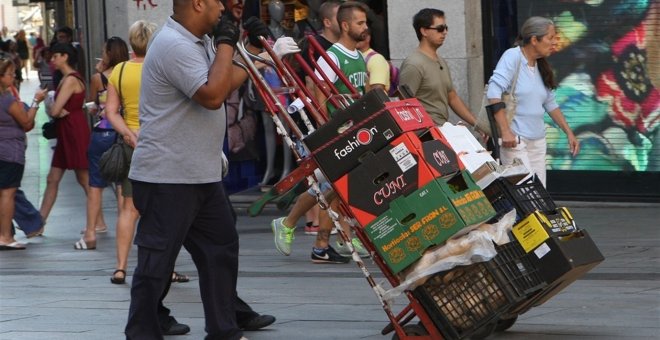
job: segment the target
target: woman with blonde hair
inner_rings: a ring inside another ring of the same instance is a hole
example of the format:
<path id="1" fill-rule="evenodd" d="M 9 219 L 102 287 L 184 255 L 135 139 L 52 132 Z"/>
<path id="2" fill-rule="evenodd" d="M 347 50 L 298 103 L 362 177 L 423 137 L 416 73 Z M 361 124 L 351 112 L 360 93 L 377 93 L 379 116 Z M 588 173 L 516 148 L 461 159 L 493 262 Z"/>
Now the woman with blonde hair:
<path id="1" fill-rule="evenodd" d="M 136 147 L 139 130 L 139 101 L 142 67 L 149 40 L 156 28 L 155 24 L 142 20 L 138 20 L 129 27 L 129 43 L 133 51 L 134 57 L 130 60 L 116 65 L 111 74 L 109 80 L 106 104 L 106 117 L 116 132 L 120 135 L 124 142 L 132 148 Z M 125 281 L 128 258 L 135 232 L 135 227 L 139 214 L 133 203 L 132 194 L 132 185 L 127 177 L 121 184 L 122 188 L 123 203 L 119 208 L 119 215 L 116 228 L 117 263 L 116 269 L 111 278 L 111 282 L 115 284 L 123 284 Z M 124 115 L 123 118 L 119 112 L 119 107 L 123 107 Z"/>

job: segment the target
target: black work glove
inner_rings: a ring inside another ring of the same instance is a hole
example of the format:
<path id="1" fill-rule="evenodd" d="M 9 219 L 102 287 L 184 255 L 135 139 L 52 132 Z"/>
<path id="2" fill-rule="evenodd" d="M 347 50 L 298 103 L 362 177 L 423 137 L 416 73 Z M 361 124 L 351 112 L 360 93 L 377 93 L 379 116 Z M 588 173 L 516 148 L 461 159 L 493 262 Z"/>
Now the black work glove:
<path id="1" fill-rule="evenodd" d="M 227 44 L 234 48 L 240 37 L 240 29 L 237 22 L 234 17 L 230 14 L 224 14 L 219 22 L 213 29 L 213 40 L 216 47 L 220 44 Z"/>
<path id="2" fill-rule="evenodd" d="M 262 36 L 267 39 L 270 35 L 270 31 L 263 21 L 253 16 L 249 18 L 243 23 L 243 27 L 248 33 L 248 39 L 250 44 L 258 48 L 262 48 L 262 44 L 258 37 Z"/>

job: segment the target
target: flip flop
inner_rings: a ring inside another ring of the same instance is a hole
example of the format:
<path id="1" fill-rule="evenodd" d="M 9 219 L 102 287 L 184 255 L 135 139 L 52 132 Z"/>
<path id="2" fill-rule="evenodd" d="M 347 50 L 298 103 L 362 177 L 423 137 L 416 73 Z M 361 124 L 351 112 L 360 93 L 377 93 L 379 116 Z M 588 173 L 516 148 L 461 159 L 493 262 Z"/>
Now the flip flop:
<path id="1" fill-rule="evenodd" d="M 75 242 L 74 245 L 74 249 L 77 250 L 92 250 L 96 249 L 96 241 L 87 243 L 84 239 L 84 238 L 81 237 L 81 239 Z"/>
<path id="2" fill-rule="evenodd" d="M 106 226 L 96 226 L 95 229 L 96 233 L 107 233 L 108 229 L 108 227 Z M 80 234 L 84 234 L 85 233 L 85 229 L 82 229 L 80 232 Z"/>
<path id="3" fill-rule="evenodd" d="M 171 282 L 182 283 L 189 282 L 189 280 L 188 276 L 182 274 L 176 273 L 178 272 L 174 272 L 172 273 Z"/>
<path id="4" fill-rule="evenodd" d="M 116 284 L 124 284 L 125 282 L 126 275 L 126 271 L 121 269 L 118 269 L 114 271 L 113 274 L 110 279 L 111 283 Z M 119 273 L 123 273 L 123 277 L 117 277 L 116 274 Z"/>
<path id="5" fill-rule="evenodd" d="M 45 227 L 43 225 L 39 230 L 26 234 L 27 239 L 39 236 L 42 236 L 44 232 Z"/>
<path id="6" fill-rule="evenodd" d="M 21 250 L 26 249 L 26 246 L 24 244 L 14 241 L 14 242 L 7 244 L 0 244 L 0 251 L 9 250 Z"/>

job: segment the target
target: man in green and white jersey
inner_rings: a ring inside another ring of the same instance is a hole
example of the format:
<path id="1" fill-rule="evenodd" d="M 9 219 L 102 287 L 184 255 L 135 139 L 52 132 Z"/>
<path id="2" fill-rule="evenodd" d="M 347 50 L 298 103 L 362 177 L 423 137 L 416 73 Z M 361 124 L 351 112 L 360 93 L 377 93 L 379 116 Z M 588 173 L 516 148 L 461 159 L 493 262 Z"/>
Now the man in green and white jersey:
<path id="1" fill-rule="evenodd" d="M 361 95 L 366 93 L 368 80 L 367 69 L 364 59 L 357 48 L 357 43 L 366 39 L 368 33 L 367 20 L 367 12 L 368 8 L 362 3 L 351 1 L 347 1 L 340 6 L 337 12 L 337 20 L 339 24 L 341 32 L 339 41 L 331 46 L 327 51 L 328 55 L 344 74 Z M 323 72 L 338 90 L 339 94 L 350 94 L 348 87 L 343 83 L 323 58 L 319 58 L 318 62 L 320 70 L 316 70 L 317 77 L 323 81 L 323 78 L 319 72 Z M 316 96 L 320 103 L 324 103 L 327 99 L 317 87 Z M 327 109 L 330 114 L 336 109 L 328 102 Z"/>

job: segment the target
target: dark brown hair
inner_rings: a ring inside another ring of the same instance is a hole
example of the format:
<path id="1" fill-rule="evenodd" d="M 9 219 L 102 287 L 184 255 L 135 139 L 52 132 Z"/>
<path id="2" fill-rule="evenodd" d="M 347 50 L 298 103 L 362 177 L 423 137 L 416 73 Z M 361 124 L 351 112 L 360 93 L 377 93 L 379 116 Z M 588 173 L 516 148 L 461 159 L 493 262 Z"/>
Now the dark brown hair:
<path id="1" fill-rule="evenodd" d="M 417 37 L 420 42 L 422 37 L 421 30 L 423 28 L 427 28 L 431 26 L 433 22 L 436 17 L 441 18 L 445 17 L 444 11 L 438 9 L 428 8 L 424 8 L 414 15 L 413 20 L 413 27 L 415 31 Z"/>
<path id="2" fill-rule="evenodd" d="M 119 37 L 113 36 L 106 41 L 105 46 L 105 51 L 108 58 L 108 65 L 106 65 L 108 68 L 113 67 L 121 62 L 129 60 L 129 56 L 128 47 L 125 41 Z"/>
<path id="3" fill-rule="evenodd" d="M 341 27 L 342 22 L 350 22 L 352 19 L 354 10 L 358 10 L 364 12 L 365 14 L 368 12 L 368 8 L 365 4 L 355 1 L 346 1 L 340 5 L 337 14 L 337 21 Z"/>

